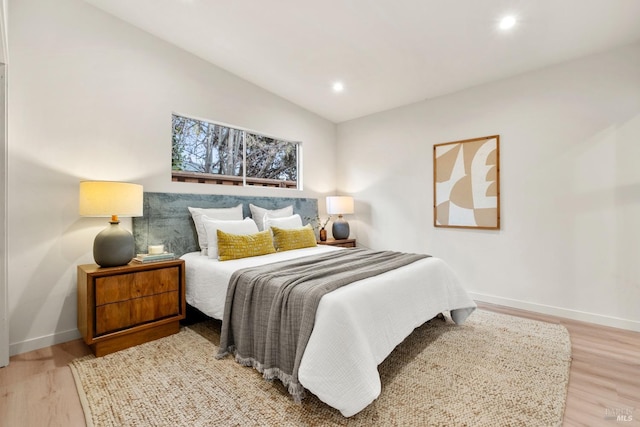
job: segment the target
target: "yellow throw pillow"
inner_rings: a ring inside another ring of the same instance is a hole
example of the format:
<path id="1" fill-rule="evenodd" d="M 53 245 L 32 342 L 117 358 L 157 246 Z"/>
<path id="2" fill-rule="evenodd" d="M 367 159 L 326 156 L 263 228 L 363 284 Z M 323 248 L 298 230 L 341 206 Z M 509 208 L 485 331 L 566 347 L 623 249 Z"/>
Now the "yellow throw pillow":
<path id="1" fill-rule="evenodd" d="M 269 254 L 276 253 L 270 231 L 265 231 L 254 234 L 244 235 L 237 235 L 224 232 L 218 229 L 217 231 L 219 260 L 223 261 Z"/>
<path id="2" fill-rule="evenodd" d="M 274 243 L 277 251 L 284 251 L 317 246 L 315 234 L 311 226 L 308 223 L 305 227 L 293 229 L 283 229 L 276 227 L 271 227 L 273 234 Z"/>

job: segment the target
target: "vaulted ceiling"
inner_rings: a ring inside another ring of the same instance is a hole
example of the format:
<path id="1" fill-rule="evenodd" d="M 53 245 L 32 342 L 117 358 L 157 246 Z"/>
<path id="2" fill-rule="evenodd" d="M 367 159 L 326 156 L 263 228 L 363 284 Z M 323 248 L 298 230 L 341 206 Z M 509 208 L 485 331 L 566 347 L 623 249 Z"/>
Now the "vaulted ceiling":
<path id="1" fill-rule="evenodd" d="M 202 58 L 232 73 L 334 122 L 340 122 L 446 94 L 623 45 L 640 41 L 640 0 L 326 0 L 313 2 L 304 0 L 84 0 L 98 8 Z M 509 30 L 501 30 L 498 23 L 506 15 L 514 16 L 517 23 Z M 339 80 L 345 89 L 337 94 L 332 89 L 332 85 Z"/>

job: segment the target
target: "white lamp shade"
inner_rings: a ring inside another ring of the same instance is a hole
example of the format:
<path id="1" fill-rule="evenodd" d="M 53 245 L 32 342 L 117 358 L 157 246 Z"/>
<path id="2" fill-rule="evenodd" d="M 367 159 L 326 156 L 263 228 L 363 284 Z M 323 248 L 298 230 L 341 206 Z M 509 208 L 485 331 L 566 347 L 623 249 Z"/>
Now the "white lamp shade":
<path id="1" fill-rule="evenodd" d="M 352 197 L 348 196 L 329 196 L 326 199 L 327 214 L 331 215 L 335 215 L 354 214 L 354 201 Z"/>
<path id="2" fill-rule="evenodd" d="M 79 198 L 79 213 L 81 216 L 102 217 L 109 217 L 114 215 L 126 217 L 143 216 L 143 185 L 120 182 L 100 181 L 84 181 L 80 183 Z"/>

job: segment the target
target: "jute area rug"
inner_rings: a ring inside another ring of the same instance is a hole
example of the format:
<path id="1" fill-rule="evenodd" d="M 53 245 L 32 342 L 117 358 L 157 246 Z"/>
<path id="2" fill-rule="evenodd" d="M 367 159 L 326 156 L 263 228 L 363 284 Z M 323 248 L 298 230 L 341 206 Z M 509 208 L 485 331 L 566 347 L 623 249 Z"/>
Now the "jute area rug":
<path id="1" fill-rule="evenodd" d="M 256 370 L 238 365 L 231 357 L 215 360 L 219 338 L 219 323 L 208 321 L 183 328 L 178 334 L 99 358 L 88 356 L 75 360 L 70 364 L 82 402 L 88 426 L 421 426 L 549 426 L 562 424 L 571 356 L 569 334 L 563 326 L 476 310 L 463 326 L 456 326 L 449 320 L 435 319 L 418 328 L 379 366 L 382 382 L 382 392 L 379 398 L 355 416 L 346 418 L 309 393 L 300 405 L 294 403 L 280 382 L 266 382 Z"/>

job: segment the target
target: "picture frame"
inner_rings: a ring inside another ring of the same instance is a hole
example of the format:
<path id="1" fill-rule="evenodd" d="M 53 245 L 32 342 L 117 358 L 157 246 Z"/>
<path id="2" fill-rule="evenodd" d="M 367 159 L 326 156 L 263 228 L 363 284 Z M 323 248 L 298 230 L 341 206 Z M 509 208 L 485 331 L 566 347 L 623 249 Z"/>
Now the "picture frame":
<path id="1" fill-rule="evenodd" d="M 500 176 L 499 135 L 481 137 L 438 144 L 433 145 L 433 205 L 434 227 L 465 228 L 493 230 L 500 229 Z"/>

